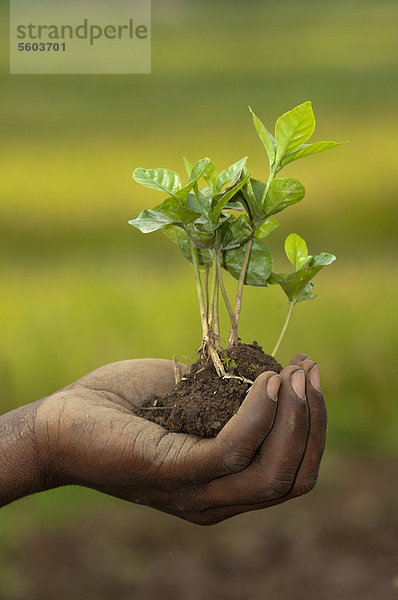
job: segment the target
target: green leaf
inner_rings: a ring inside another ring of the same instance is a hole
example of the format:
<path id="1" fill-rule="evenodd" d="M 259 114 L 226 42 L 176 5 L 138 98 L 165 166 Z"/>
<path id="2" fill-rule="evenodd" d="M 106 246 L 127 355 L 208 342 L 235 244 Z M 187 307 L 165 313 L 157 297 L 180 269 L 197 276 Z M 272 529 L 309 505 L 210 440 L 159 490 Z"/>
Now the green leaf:
<path id="1" fill-rule="evenodd" d="M 261 286 L 266 287 L 268 278 L 272 271 L 272 258 L 270 253 L 266 247 L 259 241 L 254 238 L 245 281 L 245 285 Z M 241 272 L 246 248 L 246 244 L 242 244 L 240 247 L 221 252 L 222 265 L 234 278 L 238 280 Z"/>
<path id="2" fill-rule="evenodd" d="M 266 129 L 264 125 L 250 107 L 249 108 L 252 116 L 253 122 L 260 139 L 262 142 L 267 152 L 270 168 L 271 170 L 275 161 L 276 151 L 276 141 L 270 132 Z"/>
<path id="3" fill-rule="evenodd" d="M 255 238 L 260 239 L 262 239 L 266 237 L 274 230 L 280 225 L 278 221 L 277 220 L 272 218 L 268 218 L 258 227 L 257 228 L 255 232 Z"/>
<path id="4" fill-rule="evenodd" d="M 307 101 L 279 117 L 276 123 L 275 131 L 275 135 L 277 146 L 275 165 L 278 168 L 284 156 L 296 150 L 310 138 L 315 128 L 315 120 L 310 100 Z"/>
<path id="5" fill-rule="evenodd" d="M 271 273 L 267 281 L 268 285 L 279 285 L 279 280 L 276 273 Z"/>
<path id="6" fill-rule="evenodd" d="M 198 200 L 197 196 L 193 193 L 191 193 L 193 192 L 189 193 L 186 202 L 186 207 L 190 209 L 191 210 L 201 213 L 201 204 Z"/>
<path id="7" fill-rule="evenodd" d="M 150 210 L 144 209 L 139 215 L 136 219 L 130 220 L 129 219 L 128 223 L 138 229 L 143 233 L 150 233 L 158 230 L 172 223 L 174 219 L 170 219 L 166 216 L 161 213 L 154 210 Z"/>
<path id="8" fill-rule="evenodd" d="M 188 184 L 176 192 L 175 196 L 184 202 L 187 198 L 189 193 L 197 182 L 202 177 L 205 170 L 210 162 L 212 161 L 208 158 L 201 159 L 192 167 Z"/>
<path id="9" fill-rule="evenodd" d="M 187 260 L 192 263 L 191 246 L 187 233 L 181 228 L 173 225 L 169 225 L 162 230 L 168 238 L 178 245 L 182 253 Z M 201 249 L 197 248 L 196 252 L 197 252 L 198 261 L 200 265 L 211 264 L 213 261 L 213 251 L 209 249 Z"/>
<path id="10" fill-rule="evenodd" d="M 336 257 L 332 254 L 323 252 L 319 254 L 312 257 L 310 261 L 308 266 L 311 267 L 326 266 L 330 264 L 336 260 Z"/>
<path id="11" fill-rule="evenodd" d="M 189 193 L 187 199 L 187 207 L 193 210 L 201 213 L 203 215 L 195 223 L 211 224 L 210 216 L 212 196 L 211 189 L 208 187 L 198 191 L 197 195 L 193 193 Z M 214 231 L 214 226 L 212 230 Z"/>
<path id="12" fill-rule="evenodd" d="M 217 201 L 215 206 L 211 212 L 210 217 L 213 223 L 216 224 L 222 211 L 227 203 L 230 201 L 249 179 L 250 175 L 247 176 L 231 188 L 222 194 L 216 196 Z"/>
<path id="13" fill-rule="evenodd" d="M 249 238 L 252 233 L 252 229 L 249 221 L 247 215 L 242 215 L 235 219 L 231 216 L 227 219 L 224 222 L 217 230 L 217 236 L 220 247 L 224 250 L 236 248 L 243 244 Z"/>
<path id="14" fill-rule="evenodd" d="M 280 164 L 280 168 L 284 167 L 291 162 L 301 158 L 325 151 L 346 143 L 344 142 L 322 141 L 324 142 L 320 142 L 309 144 L 304 144 L 295 151 L 289 154 L 285 155 Z"/>
<path id="15" fill-rule="evenodd" d="M 224 208 L 229 210 L 242 211 L 243 211 L 243 207 L 241 202 L 233 200 L 231 200 L 226 204 Z"/>
<path id="16" fill-rule="evenodd" d="M 308 294 L 308 289 L 305 291 L 307 284 L 310 283 L 317 273 L 325 266 L 332 263 L 335 259 L 333 255 L 326 253 L 321 253 L 321 254 L 311 259 L 315 264 L 309 267 L 304 268 L 290 274 L 277 273 L 273 273 L 272 276 L 273 281 L 277 281 L 287 296 L 290 302 L 295 302 L 302 301 L 305 299 L 312 299 L 305 296 Z M 301 296 L 302 292 L 305 295 Z"/>
<path id="17" fill-rule="evenodd" d="M 313 272 L 312 270 L 304 269 L 290 274 L 278 273 L 273 273 L 273 277 L 280 285 L 287 296 L 290 302 L 296 302 L 301 293 L 318 271 Z"/>
<path id="18" fill-rule="evenodd" d="M 304 239 L 297 234 L 293 233 L 286 238 L 285 243 L 285 252 L 287 257 L 295 268 L 295 272 L 302 268 L 305 264 L 307 260 L 308 256 L 308 250 L 307 245 Z"/>
<path id="19" fill-rule="evenodd" d="M 176 197 L 176 193 L 181 187 L 181 180 L 178 174 L 171 170 L 167 169 L 152 169 L 136 168 L 133 174 L 134 180 L 146 187 L 165 192 L 170 195 Z"/>
<path id="20" fill-rule="evenodd" d="M 251 179 L 250 181 L 254 195 L 255 195 L 256 203 L 261 206 L 261 201 L 266 185 L 266 183 L 262 181 L 254 179 Z"/>
<path id="21" fill-rule="evenodd" d="M 272 179 L 268 192 L 264 206 L 261 207 L 262 218 L 260 222 L 267 216 L 280 212 L 289 206 L 298 202 L 305 196 L 305 188 L 299 181 L 291 178 Z M 266 186 L 266 183 L 252 178 L 251 183 L 256 200 L 257 205 L 261 205 L 262 200 Z"/>
<path id="22" fill-rule="evenodd" d="M 248 179 L 244 186 L 237 194 L 235 200 L 239 200 L 244 206 L 254 228 L 256 228 L 265 219 L 266 215 L 261 205 L 262 194 L 266 184 L 263 182 L 258 181 L 254 179 Z M 245 178 L 248 172 L 245 168 L 242 173 Z"/>
<path id="23" fill-rule="evenodd" d="M 170 222 L 185 225 L 194 221 L 201 217 L 201 213 L 191 209 L 180 201 L 174 198 L 168 198 L 160 204 L 154 208 L 155 211 L 162 214 L 169 219 Z"/>
<path id="24" fill-rule="evenodd" d="M 296 301 L 297 303 L 308 300 L 312 300 L 312 299 L 316 298 L 316 295 L 313 290 L 314 290 L 314 284 L 310 282 L 306 284 L 306 285 L 298 296 Z"/>
<path id="25" fill-rule="evenodd" d="M 216 185 L 217 191 L 220 191 L 223 186 L 228 182 L 230 182 L 229 187 L 233 187 L 239 179 L 243 169 L 245 167 L 248 157 L 246 156 L 241 159 L 220 173 L 217 178 Z"/>
<path id="26" fill-rule="evenodd" d="M 188 159 L 184 156 L 183 159 L 187 174 L 188 177 L 190 178 L 193 167 L 193 166 Z"/>
<path id="27" fill-rule="evenodd" d="M 210 161 L 205 170 L 203 174 L 203 177 L 210 187 L 213 193 L 217 193 L 217 178 L 218 176 L 217 171 L 212 161 Z"/>
<path id="28" fill-rule="evenodd" d="M 272 180 L 267 197 L 264 210 L 267 215 L 273 215 L 298 202 L 305 196 L 305 188 L 298 180 L 290 178 L 277 178 Z M 264 189 L 265 184 L 262 182 L 258 182 L 256 186 L 252 186 L 255 190 L 256 196 L 261 193 L 260 199 L 262 196 L 262 192 Z"/>
<path id="29" fill-rule="evenodd" d="M 214 229 L 211 225 L 205 224 L 196 224 L 191 223 L 186 225 L 185 229 L 192 244 L 197 248 L 212 248 L 214 245 L 215 234 Z"/>
<path id="30" fill-rule="evenodd" d="M 198 196 L 197 196 L 201 211 L 204 216 L 209 223 L 211 223 L 210 214 L 212 207 L 212 198 L 213 200 L 211 189 L 212 188 L 208 187 L 198 191 Z"/>

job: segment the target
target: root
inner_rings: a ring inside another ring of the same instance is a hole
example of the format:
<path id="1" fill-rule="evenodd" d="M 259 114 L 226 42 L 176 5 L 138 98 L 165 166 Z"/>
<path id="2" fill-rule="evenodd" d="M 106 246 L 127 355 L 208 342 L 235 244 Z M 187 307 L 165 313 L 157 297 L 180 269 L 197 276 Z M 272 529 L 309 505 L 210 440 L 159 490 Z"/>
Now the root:
<path id="1" fill-rule="evenodd" d="M 254 382 L 249 379 L 242 376 L 238 376 L 227 373 L 223 376 L 223 379 L 237 379 L 250 385 L 250 386 L 253 385 Z"/>
<path id="2" fill-rule="evenodd" d="M 218 376 L 222 378 L 226 376 L 226 373 L 223 365 L 217 351 L 209 343 L 207 346 L 209 353 L 215 369 L 218 375 Z"/>
<path id="3" fill-rule="evenodd" d="M 218 353 L 212 344 L 209 338 L 202 340 L 202 345 L 198 352 L 199 356 L 202 356 L 206 361 L 211 360 L 218 376 L 222 379 L 226 374 L 225 370 Z"/>

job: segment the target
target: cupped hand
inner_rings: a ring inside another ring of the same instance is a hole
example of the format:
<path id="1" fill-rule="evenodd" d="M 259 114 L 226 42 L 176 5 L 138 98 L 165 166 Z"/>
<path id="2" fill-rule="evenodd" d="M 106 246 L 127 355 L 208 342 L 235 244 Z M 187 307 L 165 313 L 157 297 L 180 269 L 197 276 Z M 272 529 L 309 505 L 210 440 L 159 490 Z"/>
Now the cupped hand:
<path id="1" fill-rule="evenodd" d="M 199 524 L 209 525 L 243 512 L 271 506 L 310 491 L 315 484 L 325 443 L 326 423 L 326 409 L 320 388 L 318 366 L 305 355 L 297 355 L 280 375 L 270 372 L 260 374 L 239 410 L 215 438 L 207 439 L 169 431 L 135 415 L 134 411 L 152 394 L 163 395 L 174 386 L 174 370 L 172 361 L 156 359 L 127 360 L 107 365 L 92 372 L 40 402 L 36 412 L 34 433 L 42 471 L 52 487 L 73 484 L 85 486 L 136 503 L 143 504 Z"/>

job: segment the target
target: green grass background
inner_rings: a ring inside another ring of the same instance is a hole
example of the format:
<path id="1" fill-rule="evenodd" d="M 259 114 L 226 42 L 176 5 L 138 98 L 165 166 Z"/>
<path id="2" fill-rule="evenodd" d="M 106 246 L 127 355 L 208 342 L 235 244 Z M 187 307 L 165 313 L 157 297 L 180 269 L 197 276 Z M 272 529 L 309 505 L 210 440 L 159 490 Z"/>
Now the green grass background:
<path id="1" fill-rule="evenodd" d="M 328 139 L 351 141 L 335 150 L 291 164 L 283 173 L 299 178 L 308 189 L 305 200 L 280 215 L 281 226 L 269 240 L 280 270 L 288 267 L 280 251 L 287 233 L 294 231 L 306 237 L 311 252 L 328 251 L 337 254 L 337 262 L 317 277 L 317 300 L 298 306 L 289 332 L 279 354 L 284 364 L 297 352 L 306 352 L 319 362 L 329 410 L 329 448 L 381 454 L 398 454 L 398 422 L 396 361 L 398 345 L 396 239 L 397 235 L 398 5 L 394 1 L 266 2 L 153 0 L 153 64 L 151 76 L 9 76 L 8 71 L 8 8 L 1 3 L 0 186 L 0 318 L 0 395 L 2 412 L 53 392 L 94 368 L 111 361 L 139 357 L 170 357 L 175 353 L 194 359 L 201 333 L 191 268 L 161 233 L 145 237 L 126 223 L 143 208 L 155 206 L 161 197 L 131 181 L 133 168 L 165 166 L 183 172 L 182 154 L 194 160 L 209 154 L 221 169 L 248 153 L 251 170 L 260 178 L 267 175 L 265 154 L 253 128 L 247 108 L 249 103 L 271 129 L 278 115 L 311 98 L 318 123 L 313 141 Z M 241 334 L 245 341 L 257 340 L 270 352 L 284 319 L 286 304 L 280 290 L 245 289 Z M 63 504 L 49 493 L 28 501 L 48 512 Z M 57 498 L 68 498 L 68 510 L 92 492 L 55 492 Z M 17 520 L 21 516 L 16 505 L 7 509 Z"/>

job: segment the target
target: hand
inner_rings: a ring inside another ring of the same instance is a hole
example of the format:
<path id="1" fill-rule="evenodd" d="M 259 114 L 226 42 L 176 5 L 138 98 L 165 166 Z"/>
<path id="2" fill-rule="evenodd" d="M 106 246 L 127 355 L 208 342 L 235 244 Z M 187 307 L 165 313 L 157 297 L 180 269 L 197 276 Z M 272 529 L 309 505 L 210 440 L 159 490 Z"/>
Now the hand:
<path id="1" fill-rule="evenodd" d="M 310 491 L 315 484 L 325 443 L 326 413 L 316 364 L 304 355 L 297 355 L 278 377 L 274 372 L 264 373 L 258 377 L 238 412 L 214 439 L 205 439 L 178 433 L 171 433 L 157 425 L 135 416 L 134 411 L 150 394 L 162 395 L 175 385 L 172 361 L 149 359 L 123 361 L 104 366 L 38 403 L 33 426 L 35 445 L 45 488 L 71 484 L 83 485 L 132 502 L 144 504 L 199 524 L 209 525 L 243 512 L 271 506 Z M 277 392 L 280 385 L 277 403 L 269 397 L 269 390 Z"/>

